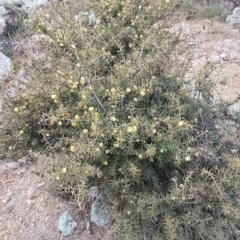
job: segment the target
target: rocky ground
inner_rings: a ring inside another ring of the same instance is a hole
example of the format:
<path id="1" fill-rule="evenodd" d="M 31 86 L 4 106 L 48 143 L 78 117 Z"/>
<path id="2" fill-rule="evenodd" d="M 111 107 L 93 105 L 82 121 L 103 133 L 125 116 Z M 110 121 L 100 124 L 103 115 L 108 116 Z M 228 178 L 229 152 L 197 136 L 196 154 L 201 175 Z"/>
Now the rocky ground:
<path id="1" fill-rule="evenodd" d="M 0 240 L 56 240 L 64 239 L 69 240 L 108 240 L 105 227 L 98 227 L 92 223 L 90 224 L 89 229 L 86 229 L 90 218 L 90 208 L 80 212 L 79 207 L 73 206 L 66 201 L 54 187 L 45 181 L 39 174 L 38 164 L 29 164 L 27 160 L 23 158 L 16 162 L 0 163 Z M 58 223 L 59 217 L 67 210 L 72 214 L 74 221 L 78 223 L 76 230 L 70 235 L 66 237 L 58 230 Z"/>
<path id="2" fill-rule="evenodd" d="M 90 224 L 90 228 L 86 231 L 86 227 L 90 219 L 90 209 L 86 208 L 84 212 L 80 210 L 78 206 L 72 207 L 66 200 L 60 196 L 55 188 L 40 176 L 37 164 L 31 164 L 25 159 L 21 159 L 17 162 L 1 163 L 0 166 L 0 240 L 15 240 L 19 239 L 28 240 L 57 240 L 61 239 L 74 240 L 108 239 L 106 228 Z M 170 19 L 170 31 L 174 32 L 179 34 L 181 41 L 180 45 L 187 51 L 183 52 L 176 52 L 175 59 L 177 58 L 180 63 L 189 58 L 185 79 L 191 81 L 195 78 L 211 64 L 215 64 L 210 73 L 209 79 L 214 79 L 213 94 L 216 99 L 235 100 L 240 94 L 240 30 L 219 21 L 194 19 L 187 20 L 181 15 L 177 15 Z M 69 237 L 64 237 L 58 230 L 57 225 L 59 217 L 66 210 L 72 213 L 74 219 L 78 224 L 76 229 Z M 18 55 L 24 54 L 24 46 L 28 52 L 32 51 L 36 53 L 36 45 L 32 41 L 37 39 L 37 35 L 18 43 Z M 232 110 L 236 111 L 240 109 L 240 102 L 233 105 Z M 24 74 L 24 69 L 18 71 L 19 75 Z"/>
<path id="3" fill-rule="evenodd" d="M 225 23 L 211 20 L 203 20 L 195 19 L 186 21 L 186 20 L 179 21 L 179 17 L 172 18 L 172 25 L 169 30 L 178 34 L 179 34 L 181 41 L 180 45 L 181 49 L 186 49 L 185 53 L 177 52 L 175 58 L 181 63 L 188 61 L 185 77 L 185 81 L 193 82 L 205 71 L 210 70 L 208 77 L 208 79 L 212 81 L 213 85 L 212 93 L 216 101 L 220 99 L 229 101 L 233 101 L 240 96 L 240 29 L 229 26 Z M 231 111 L 239 111 L 240 107 L 240 100 L 231 107 Z"/>

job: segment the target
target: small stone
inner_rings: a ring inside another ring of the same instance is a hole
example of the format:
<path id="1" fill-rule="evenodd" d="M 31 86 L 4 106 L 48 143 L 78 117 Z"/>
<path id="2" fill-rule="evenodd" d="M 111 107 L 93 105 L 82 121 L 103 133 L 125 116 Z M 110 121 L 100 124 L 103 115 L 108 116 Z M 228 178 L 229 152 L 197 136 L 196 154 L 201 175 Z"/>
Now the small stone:
<path id="1" fill-rule="evenodd" d="M 28 205 L 33 205 L 35 202 L 35 200 L 27 199 L 26 202 Z"/>
<path id="2" fill-rule="evenodd" d="M 227 56 L 225 55 L 227 54 L 223 53 L 219 55 L 219 57 L 224 58 Z"/>
<path id="3" fill-rule="evenodd" d="M 96 198 L 98 196 L 99 192 L 99 188 L 96 186 L 92 186 L 89 191 L 89 197 L 92 199 Z"/>
<path id="4" fill-rule="evenodd" d="M 2 201 L 5 205 L 7 203 L 11 200 L 11 196 L 7 196 L 7 197 L 2 200 Z"/>
<path id="5" fill-rule="evenodd" d="M 89 220 L 86 224 L 86 230 L 88 233 L 90 228 L 90 224 Z"/>
<path id="6" fill-rule="evenodd" d="M 64 237 L 70 235 L 74 230 L 77 226 L 77 224 L 73 219 L 72 215 L 67 211 L 65 211 L 60 217 L 58 221 L 58 227 L 59 231 L 61 231 L 62 232 Z"/>
<path id="7" fill-rule="evenodd" d="M 17 162 L 7 162 L 9 163 L 5 163 L 6 167 L 12 170 L 14 170 L 18 169 L 19 165 Z"/>

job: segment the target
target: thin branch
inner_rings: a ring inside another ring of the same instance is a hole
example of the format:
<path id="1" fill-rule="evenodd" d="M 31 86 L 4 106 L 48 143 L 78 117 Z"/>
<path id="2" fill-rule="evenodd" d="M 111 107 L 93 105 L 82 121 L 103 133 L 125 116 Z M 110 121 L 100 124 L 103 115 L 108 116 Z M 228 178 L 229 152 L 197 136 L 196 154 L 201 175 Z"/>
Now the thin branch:
<path id="1" fill-rule="evenodd" d="M 94 96 L 98 103 L 107 115 L 108 117 L 108 114 L 106 110 L 101 102 L 97 96 L 92 86 L 90 78 L 88 78 L 87 81 L 90 88 Z"/>

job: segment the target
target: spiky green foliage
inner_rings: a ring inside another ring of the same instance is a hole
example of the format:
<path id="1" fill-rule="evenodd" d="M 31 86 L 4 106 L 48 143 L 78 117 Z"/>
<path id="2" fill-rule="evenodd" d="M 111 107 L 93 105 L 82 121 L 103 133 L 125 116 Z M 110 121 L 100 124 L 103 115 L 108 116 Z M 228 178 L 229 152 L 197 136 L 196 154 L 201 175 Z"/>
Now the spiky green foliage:
<path id="1" fill-rule="evenodd" d="M 88 201 L 87 190 L 90 186 L 99 186 L 107 195 L 112 211 L 112 223 L 111 230 L 114 239 L 203 239 L 237 239 L 239 228 L 239 215 L 237 211 L 239 191 L 239 160 L 230 154 L 223 155 L 222 146 L 216 125 L 216 119 L 225 119 L 218 105 L 213 102 L 208 82 L 203 77 L 195 81 L 196 89 L 189 91 L 180 73 L 176 74 L 173 70 L 176 66 L 172 60 L 172 55 L 178 42 L 177 36 L 168 32 L 164 19 L 166 15 L 175 9 L 175 3 L 171 1 L 120 1 L 93 1 L 88 7 L 102 23 L 96 25 L 83 14 L 78 15 L 76 3 L 72 2 L 46 14 L 40 14 L 33 23 L 42 35 L 46 57 L 33 61 L 33 68 L 27 69 L 27 81 L 17 94 L 5 103 L 2 133 L 3 138 L 2 149 L 10 155 L 17 156 L 38 151 L 48 156 L 48 168 L 44 171 L 55 178 L 57 182 L 66 188 L 73 201 Z"/>

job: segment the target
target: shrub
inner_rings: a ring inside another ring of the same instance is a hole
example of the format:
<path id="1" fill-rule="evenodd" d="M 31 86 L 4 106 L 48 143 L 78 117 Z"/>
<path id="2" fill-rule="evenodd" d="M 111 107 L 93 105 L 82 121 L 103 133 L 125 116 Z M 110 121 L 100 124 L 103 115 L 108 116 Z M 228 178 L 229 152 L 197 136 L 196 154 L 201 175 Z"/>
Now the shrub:
<path id="1" fill-rule="evenodd" d="M 12 157 L 40 152 L 48 162 L 44 173 L 51 176 L 66 189 L 72 202 L 89 201 L 87 192 L 90 186 L 97 186 L 107 195 L 112 215 L 111 231 L 114 239 L 145 239 L 149 236 L 153 239 L 227 239 L 235 239 L 239 230 L 239 217 L 237 211 L 237 196 L 239 192 L 239 162 L 236 157 L 224 155 L 221 149 L 220 137 L 215 126 L 215 119 L 224 118 L 218 105 L 214 104 L 205 78 L 196 82 L 196 92 L 191 93 L 185 85 L 182 74 L 173 74 L 171 56 L 178 42 L 177 36 L 168 32 L 164 20 L 165 16 L 174 10 L 176 5 L 171 1 L 157 1 L 127 0 L 121 1 L 109 0 L 90 3 L 88 8 L 101 20 L 101 24 L 96 25 L 83 14 L 78 15 L 75 1 L 52 10 L 47 13 L 42 11 L 32 23 L 42 35 L 45 58 L 36 59 L 27 70 L 25 85 L 15 95 L 6 101 L 1 132 L 2 136 L 2 152 Z"/>
<path id="2" fill-rule="evenodd" d="M 229 1 L 222 0 L 216 1 L 186 0 L 184 0 L 181 5 L 181 7 L 182 11 L 186 13 L 191 17 L 196 16 L 194 17 L 201 18 L 213 18 L 226 21 L 225 20 L 226 16 L 232 11 L 234 7 L 234 3 Z"/>

